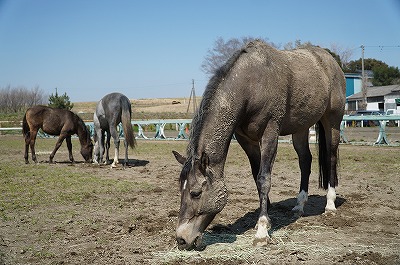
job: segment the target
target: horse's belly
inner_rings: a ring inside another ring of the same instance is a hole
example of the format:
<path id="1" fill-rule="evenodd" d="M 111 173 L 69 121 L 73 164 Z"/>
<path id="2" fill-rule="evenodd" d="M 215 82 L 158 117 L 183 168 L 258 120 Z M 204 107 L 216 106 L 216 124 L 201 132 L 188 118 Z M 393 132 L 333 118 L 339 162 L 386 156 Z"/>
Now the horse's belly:
<path id="1" fill-rule="evenodd" d="M 284 119 L 280 130 L 280 135 L 282 136 L 287 135 L 294 134 L 301 131 L 307 130 L 316 123 L 317 123 L 320 118 L 321 118 L 322 114 L 316 114 L 312 115 L 305 115 L 301 117 L 292 117 L 288 119 Z"/>

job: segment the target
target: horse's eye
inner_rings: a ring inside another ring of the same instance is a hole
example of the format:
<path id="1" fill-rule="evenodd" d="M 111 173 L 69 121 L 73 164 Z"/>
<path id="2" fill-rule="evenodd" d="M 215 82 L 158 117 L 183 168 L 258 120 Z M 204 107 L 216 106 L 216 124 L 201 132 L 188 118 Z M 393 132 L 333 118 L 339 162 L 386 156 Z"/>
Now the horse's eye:
<path id="1" fill-rule="evenodd" d="M 202 191 L 201 190 L 199 191 L 190 191 L 191 198 L 194 199 L 199 199 L 201 196 Z"/>

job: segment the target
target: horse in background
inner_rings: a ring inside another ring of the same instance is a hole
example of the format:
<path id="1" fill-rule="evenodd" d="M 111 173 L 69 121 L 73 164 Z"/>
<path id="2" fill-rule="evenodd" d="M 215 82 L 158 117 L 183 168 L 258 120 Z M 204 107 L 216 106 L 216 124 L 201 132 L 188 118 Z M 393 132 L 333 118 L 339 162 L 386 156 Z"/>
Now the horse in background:
<path id="1" fill-rule="evenodd" d="M 94 139 L 95 143 L 94 160 L 95 163 L 102 163 L 104 152 L 106 152 L 106 159 L 105 163 L 108 163 L 109 159 L 110 138 L 113 137 L 115 148 L 115 153 L 112 167 L 115 167 L 118 162 L 119 154 L 119 147 L 120 143 L 119 134 L 117 131 L 117 126 L 122 123 L 125 139 L 124 138 L 125 154 L 124 167 L 128 164 L 128 146 L 134 148 L 136 144 L 135 138 L 131 122 L 131 104 L 128 98 L 124 95 L 120 93 L 112 93 L 105 95 L 98 103 L 94 115 Z M 105 135 L 107 132 L 107 138 L 105 143 Z"/>
<path id="2" fill-rule="evenodd" d="M 338 64 L 329 53 L 319 47 L 310 47 L 288 51 L 280 51 L 260 41 L 254 41 L 235 53 L 213 76 L 206 87 L 200 107 L 194 117 L 186 157 L 173 151 L 176 158 L 183 166 L 180 176 L 181 201 L 176 236 L 179 249 L 200 248 L 202 234 L 206 228 L 226 204 L 228 195 L 224 178 L 224 166 L 233 133 L 248 157 L 258 192 L 260 204 L 260 210 L 253 245 L 263 245 L 269 242 L 270 238 L 268 231 L 272 226 L 268 213 L 271 182 L 271 173 L 277 150 L 279 136 L 292 134 L 293 144 L 300 161 L 301 180 L 297 203 L 293 210 L 302 215 L 308 196 L 308 189 L 312 158 L 309 146 L 309 128 L 317 123 L 319 149 L 320 187 L 328 190 L 325 211 L 335 211 L 336 187 L 338 185 L 337 170 L 338 148 L 340 139 L 340 124 L 344 113 L 345 99 L 345 80 L 344 75 Z"/>
<path id="3" fill-rule="evenodd" d="M 71 135 L 77 134 L 81 145 L 81 154 L 85 160 L 85 162 L 91 162 L 92 158 L 93 144 L 90 137 L 90 132 L 81 118 L 76 114 L 71 111 L 64 109 L 53 108 L 40 105 L 31 107 L 27 110 L 23 118 L 23 133 L 25 140 L 25 164 L 29 163 L 28 159 L 29 145 L 32 153 L 32 160 L 37 164 L 37 160 L 35 152 L 35 144 L 38 131 L 40 128 L 46 133 L 50 135 L 59 136 L 54 149 L 50 155 L 49 162 L 53 164 L 53 159 L 55 154 L 62 144 L 65 138 L 66 139 L 70 162 L 74 162 L 72 151 Z"/>

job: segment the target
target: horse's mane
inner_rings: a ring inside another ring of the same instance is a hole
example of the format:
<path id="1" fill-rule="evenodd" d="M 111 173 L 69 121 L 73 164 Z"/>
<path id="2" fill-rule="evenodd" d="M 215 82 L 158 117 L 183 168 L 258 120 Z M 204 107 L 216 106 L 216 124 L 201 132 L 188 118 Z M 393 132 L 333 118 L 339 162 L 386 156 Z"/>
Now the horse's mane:
<path id="1" fill-rule="evenodd" d="M 187 153 L 188 157 L 194 156 L 198 147 L 199 138 L 201 134 L 200 128 L 204 125 L 204 118 L 210 108 L 213 103 L 214 105 L 213 99 L 218 89 L 220 84 L 228 75 L 236 63 L 243 53 L 247 53 L 246 49 L 261 41 L 256 40 L 247 44 L 239 50 L 234 53 L 222 66 L 217 69 L 206 86 L 200 106 L 194 117 L 192 121 L 192 127 L 189 138 L 190 140 L 189 144 L 187 148 Z"/>
<path id="2" fill-rule="evenodd" d="M 77 120 L 77 123 L 81 130 L 82 134 L 82 136 L 86 138 L 86 142 L 85 144 L 91 143 L 90 132 L 85 123 L 80 116 L 75 113 L 71 111 L 74 115 L 76 120 Z M 79 139 L 81 138 L 80 136 Z M 79 132 L 79 129 L 78 130 Z M 79 134 L 78 135 L 79 137 Z M 82 139 L 83 141 L 83 138 Z"/>

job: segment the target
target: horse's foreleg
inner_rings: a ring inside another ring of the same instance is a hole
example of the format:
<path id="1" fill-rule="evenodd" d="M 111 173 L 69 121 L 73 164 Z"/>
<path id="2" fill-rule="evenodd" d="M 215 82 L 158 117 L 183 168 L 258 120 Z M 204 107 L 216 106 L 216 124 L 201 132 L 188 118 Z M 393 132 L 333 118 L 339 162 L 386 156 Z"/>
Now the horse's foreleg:
<path id="1" fill-rule="evenodd" d="M 69 154 L 69 158 L 72 163 L 74 162 L 74 160 L 72 152 L 72 147 L 71 136 L 67 136 L 66 139 L 67 146 Z"/>
<path id="2" fill-rule="evenodd" d="M 260 169 L 257 178 L 257 187 L 260 199 L 260 213 L 259 218 L 257 224 L 257 230 L 254 241 L 253 240 L 253 245 L 264 245 L 270 241 L 270 237 L 268 231 L 271 227 L 271 223 L 270 219 L 268 215 L 268 197 L 271 186 L 271 173 L 276 154 L 278 142 L 278 126 L 274 121 L 270 121 L 265 131 L 260 143 L 261 157 Z"/>
<path id="3" fill-rule="evenodd" d="M 308 199 L 308 195 L 309 177 L 311 173 L 311 168 L 312 156 L 309 147 L 309 131 L 308 129 L 295 134 L 294 133 L 292 138 L 294 147 L 297 154 L 299 158 L 299 165 L 301 172 L 301 177 L 300 188 L 299 193 L 297 199 L 297 205 L 291 210 L 298 212 L 299 215 L 303 215 L 304 211 L 304 206 Z"/>
<path id="4" fill-rule="evenodd" d="M 258 142 L 251 141 L 251 140 L 237 133 L 236 135 L 235 135 L 238 142 L 241 146 L 242 148 L 245 152 L 249 160 L 251 166 L 253 178 L 254 178 L 255 183 L 257 183 L 257 178 L 260 168 L 260 156 L 261 158 L 260 150 L 260 146 Z M 268 205 L 266 206 L 270 207 L 269 197 L 268 200 Z M 259 195 L 260 197 L 260 192 Z"/>
<path id="5" fill-rule="evenodd" d="M 57 141 L 54 149 L 50 155 L 49 159 L 49 163 L 53 163 L 53 159 L 55 155 L 55 154 L 62 144 L 63 141 L 66 137 L 66 135 L 62 134 L 61 133 Z"/>

